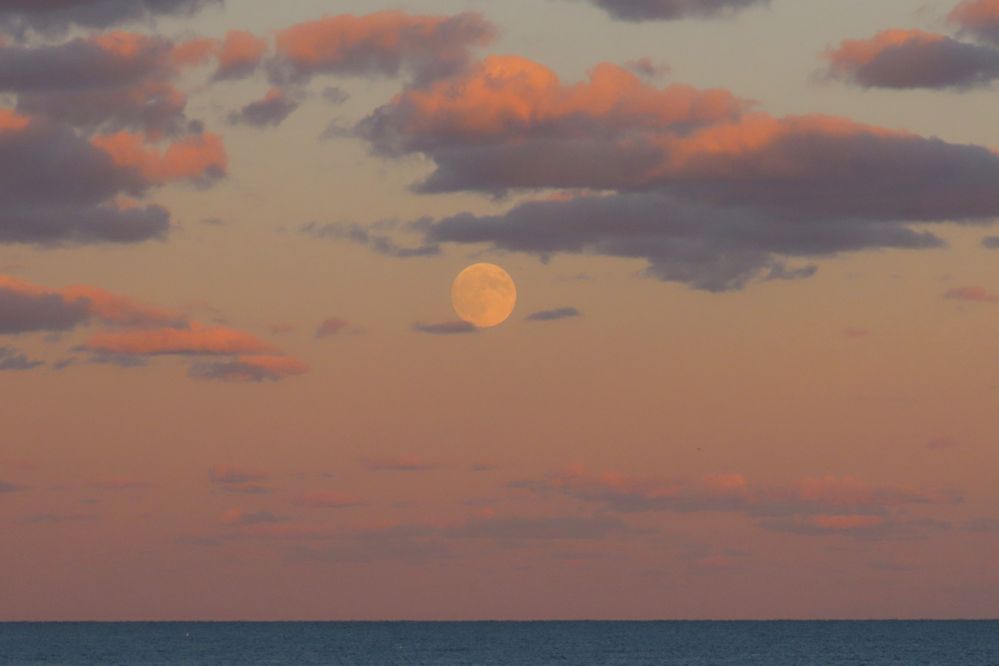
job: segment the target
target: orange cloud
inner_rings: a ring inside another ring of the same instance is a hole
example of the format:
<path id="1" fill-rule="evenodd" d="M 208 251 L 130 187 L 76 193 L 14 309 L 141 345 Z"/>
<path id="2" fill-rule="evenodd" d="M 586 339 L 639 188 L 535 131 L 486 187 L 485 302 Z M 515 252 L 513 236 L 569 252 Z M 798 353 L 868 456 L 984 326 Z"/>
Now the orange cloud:
<path id="1" fill-rule="evenodd" d="M 50 289 L 0 274 L 0 334 L 13 334 L 40 331 L 67 331 L 93 320 L 115 327 L 119 330 L 104 330 L 93 334 L 77 349 L 95 354 L 95 359 L 122 362 L 145 356 L 167 355 L 231 357 L 218 362 L 192 364 L 189 373 L 191 377 L 232 381 L 274 381 L 306 373 L 310 368 L 298 359 L 284 355 L 272 345 L 251 334 L 223 326 L 201 324 L 176 313 L 139 304 L 127 298 L 93 287 L 81 285 L 57 289 Z"/>
<path id="2" fill-rule="evenodd" d="M 870 485 L 850 476 L 807 477 L 789 483 L 767 486 L 753 485 L 741 474 L 711 475 L 689 481 L 666 481 L 633 477 L 613 472 L 591 474 L 579 466 L 551 474 L 542 482 L 517 482 L 511 485 L 541 493 L 556 492 L 585 501 L 601 503 L 614 510 L 625 512 L 666 511 L 682 512 L 715 511 L 741 513 L 758 517 L 835 516 L 850 515 L 885 516 L 890 510 L 909 505 L 955 503 L 961 499 L 952 493 L 924 491 L 898 487 Z"/>
<path id="3" fill-rule="evenodd" d="M 218 51 L 218 76 L 222 78 L 244 75 L 254 70 L 260 62 L 267 48 L 267 44 L 265 40 L 245 31 L 235 30 L 230 30 L 226 35 Z"/>
<path id="4" fill-rule="evenodd" d="M 788 143 L 808 136 L 823 141 L 847 140 L 857 138 L 903 139 L 914 136 L 902 131 L 886 129 L 857 122 L 844 118 L 823 115 L 793 116 L 778 119 L 762 113 L 746 115 L 737 121 L 723 123 L 703 128 L 686 135 L 667 135 L 658 140 L 664 149 L 665 161 L 651 172 L 656 179 L 675 177 L 709 177 L 735 180 L 745 173 L 751 162 L 755 177 L 794 179 L 810 168 L 808 164 L 792 155 L 775 155 L 776 159 L 760 160 L 761 156 Z"/>
<path id="5" fill-rule="evenodd" d="M 906 504 L 920 503 L 945 502 L 949 500 L 944 495 L 900 488 L 870 486 L 854 476 L 837 477 L 832 475 L 821 477 L 807 477 L 794 482 L 788 490 L 775 492 L 776 497 L 784 492 L 792 501 L 804 504 L 825 507 L 879 507 L 884 508 Z M 757 501 L 766 501 L 771 498 L 765 495 Z"/>
<path id="6" fill-rule="evenodd" d="M 999 0 L 964 0 L 953 9 L 949 15 L 950 21 L 986 40 L 999 43 Z"/>
<path id="7" fill-rule="evenodd" d="M 186 133 L 188 124 L 185 116 L 186 96 L 174 87 L 173 83 L 187 68 L 198 65 L 213 56 L 220 47 L 217 40 L 199 39 L 176 43 L 161 37 L 119 31 L 87 38 L 80 38 L 57 44 L 17 47 L 5 57 L 18 57 L 14 66 L 24 71 L 23 79 L 10 92 L 17 93 L 17 109 L 81 129 L 87 133 L 125 129 L 140 130 L 151 136 Z"/>
<path id="8" fill-rule="evenodd" d="M 125 327 L 160 325 L 181 325 L 184 319 L 181 315 L 164 310 L 139 304 L 129 299 L 98 288 L 80 285 L 66 287 L 60 292 L 69 300 L 83 300 L 87 302 L 93 315 L 104 322 Z"/>
<path id="9" fill-rule="evenodd" d="M 315 338 L 324 338 L 334 336 L 343 333 L 351 327 L 350 322 L 340 317 L 332 317 L 321 322 L 317 328 L 315 334 Z"/>
<path id="10" fill-rule="evenodd" d="M 62 289 L 51 289 L 8 276 L 0 275 L 0 294 L 12 299 L 16 298 L 21 304 L 19 311 L 25 314 L 21 323 L 25 330 L 64 330 L 92 318 L 107 324 L 130 327 L 183 325 L 184 319 L 179 314 L 139 304 L 127 298 L 94 287 L 79 285 L 66 287 Z M 56 322 L 63 322 L 66 326 L 49 327 Z M 14 329 L 17 322 L 10 321 L 9 325 Z M 0 323 L 0 330 L 6 328 Z"/>
<path id="11" fill-rule="evenodd" d="M 936 165 L 960 159 L 963 168 L 980 170 L 983 159 L 999 173 L 999 158 L 977 147 L 951 145 L 902 132 L 826 115 L 778 117 L 752 111 L 749 103 L 724 90 L 699 90 L 679 83 L 657 89 L 622 67 L 604 62 L 593 69 L 585 82 L 565 86 L 549 68 L 521 57 L 496 55 L 451 77 L 412 86 L 356 126 L 377 152 L 391 156 L 422 152 L 438 167 L 417 189 L 427 192 L 478 190 L 496 192 L 517 188 L 582 188 L 635 192 L 668 191 L 674 196 L 727 206 L 748 206 L 791 217 L 843 215 L 854 219 L 931 220 L 980 217 L 979 208 L 997 206 L 994 188 L 972 188 L 966 179 L 961 196 L 940 181 Z M 828 192 L 848 187 L 854 195 L 831 198 Z M 862 155 L 865 175 L 859 175 L 857 155 Z"/>
<path id="12" fill-rule="evenodd" d="M 253 335 L 222 326 L 208 326 L 192 322 L 185 328 L 140 329 L 115 332 L 104 332 L 93 335 L 84 343 L 84 348 L 90 351 L 113 354 L 134 355 L 190 354 L 226 355 L 237 354 L 271 353 L 275 351 L 273 346 L 260 340 Z M 273 357 L 266 357 L 259 363 L 263 365 L 276 364 Z"/>
<path id="13" fill-rule="evenodd" d="M 469 48 L 490 42 L 494 36 L 494 27 L 479 15 L 469 13 L 452 16 L 417 16 L 398 11 L 385 11 L 362 16 L 339 15 L 301 23 L 279 32 L 276 39 L 276 48 L 280 59 L 290 71 L 286 75 L 300 77 L 320 73 L 397 75 L 405 68 L 412 69 L 425 76 L 438 70 L 453 71 L 467 61 Z"/>
<path id="14" fill-rule="evenodd" d="M 983 303 L 999 303 L 999 293 L 990 292 L 983 287 L 971 286 L 950 289 L 944 294 L 944 298 L 951 300 L 956 300 Z"/>
<path id="15" fill-rule="evenodd" d="M 737 117 L 745 104 L 723 89 L 701 91 L 689 86 L 676 84 L 660 89 L 650 85 L 625 68 L 609 63 L 600 64 L 591 71 L 587 82 L 571 85 L 563 85 L 554 71 L 540 64 L 519 56 L 493 56 L 487 58 L 464 74 L 405 91 L 392 105 L 405 110 L 404 132 L 415 134 L 442 134 L 474 137 L 518 135 L 542 125 L 588 118 L 619 127 L 652 128 L 666 129 L 674 126 L 710 123 Z"/>
<path id="16" fill-rule="evenodd" d="M 968 87 L 987 84 L 999 76 L 999 52 L 990 47 L 962 42 L 946 36 L 917 30 L 886 30 L 868 39 L 844 41 L 838 48 L 827 51 L 829 75 L 869 87 L 900 88 L 923 88 Z"/>
<path id="17" fill-rule="evenodd" d="M 204 38 L 198 38 L 183 42 L 174 45 L 172 50 L 171 59 L 174 64 L 179 67 L 190 67 L 200 65 L 217 53 L 219 48 L 216 40 Z"/>
<path id="18" fill-rule="evenodd" d="M 214 363 L 198 363 L 192 366 L 190 374 L 194 377 L 204 379 L 212 379 L 235 382 L 251 382 L 276 381 L 308 372 L 310 366 L 293 357 L 280 355 L 255 355 L 253 356 L 240 356 L 230 361 Z"/>
<path id="19" fill-rule="evenodd" d="M 133 59 L 158 41 L 153 38 L 143 34 L 121 31 L 113 31 L 91 37 L 90 40 L 104 50 L 123 59 Z"/>
<path id="20" fill-rule="evenodd" d="M 0 108 L 0 132 L 9 131 L 19 131 L 25 129 L 31 122 L 29 118 L 19 114 L 12 109 L 4 108 Z"/>
<path id="21" fill-rule="evenodd" d="M 164 152 L 148 146 L 142 135 L 123 131 L 114 134 L 97 136 L 92 139 L 93 145 L 107 153 L 117 166 L 136 169 L 151 183 L 161 184 L 177 180 L 195 180 L 217 177 L 225 173 L 227 166 L 227 156 L 221 138 L 216 134 L 204 133 L 188 136 L 171 143 Z"/>
<path id="22" fill-rule="evenodd" d="M 929 44 L 943 42 L 947 37 L 919 30 L 892 29 L 883 31 L 869 39 L 847 40 L 842 42 L 840 46 L 827 52 L 826 56 L 835 67 L 850 67 L 867 64 L 874 60 L 886 50 L 910 44 Z"/>

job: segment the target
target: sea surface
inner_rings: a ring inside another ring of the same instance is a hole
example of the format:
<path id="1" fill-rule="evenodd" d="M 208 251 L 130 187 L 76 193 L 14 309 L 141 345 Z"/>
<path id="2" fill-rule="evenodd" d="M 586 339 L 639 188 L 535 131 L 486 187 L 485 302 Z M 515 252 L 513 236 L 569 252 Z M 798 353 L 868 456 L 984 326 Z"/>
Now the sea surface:
<path id="1" fill-rule="evenodd" d="M 0 623 L 0 664 L 77 666 L 81 665 L 124 666 L 198 665 L 281 666 L 341 665 L 360 666 L 538 665 L 766 665 L 912 665 L 999 666 L 999 622 L 648 622 L 288 623 Z"/>

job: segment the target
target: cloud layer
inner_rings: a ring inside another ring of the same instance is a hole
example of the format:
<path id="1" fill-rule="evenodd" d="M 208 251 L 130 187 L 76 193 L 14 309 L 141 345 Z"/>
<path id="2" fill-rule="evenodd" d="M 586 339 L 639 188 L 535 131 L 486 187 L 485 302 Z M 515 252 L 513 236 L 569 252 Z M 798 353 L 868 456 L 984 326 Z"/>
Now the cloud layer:
<path id="1" fill-rule="evenodd" d="M 595 67 L 585 82 L 567 86 L 549 68 L 520 57 L 491 57 L 448 78 L 414 84 L 356 125 L 355 133 L 369 141 L 375 153 L 390 158 L 414 154 L 426 156 L 436 169 L 415 188 L 422 192 L 476 191 L 500 195 L 512 190 L 571 189 L 578 193 L 519 204 L 504 214 L 491 216 L 459 215 L 411 224 L 409 230 L 424 233 L 423 249 L 447 243 L 474 243 L 546 257 L 561 253 L 585 253 L 646 259 L 648 275 L 714 291 L 740 288 L 752 280 L 808 277 L 816 270 L 812 264 L 789 265 L 787 260 L 879 248 L 930 249 L 944 245 L 937 235 L 908 226 L 916 222 L 977 221 L 999 214 L 999 154 L 984 147 L 955 144 L 824 115 L 771 117 L 725 90 L 701 90 L 677 84 L 658 89 L 622 67 L 606 63 Z M 371 245 L 367 230 L 336 227 L 334 234 Z M 379 242 L 393 249 L 391 237 Z"/>
<path id="2" fill-rule="evenodd" d="M 713 475 L 690 481 L 666 481 L 637 478 L 615 473 L 591 474 L 580 466 L 551 474 L 543 480 L 513 483 L 514 487 L 526 488 L 541 494 L 557 493 L 623 513 L 634 513 L 666 511 L 682 513 L 703 512 L 723 512 L 738 513 L 753 517 L 765 528 L 803 534 L 841 534 L 864 537 L 891 536 L 914 536 L 929 530 L 946 529 L 945 525 L 926 519 L 911 519 L 906 516 L 910 507 L 953 504 L 962 501 L 955 493 L 925 491 L 899 487 L 869 485 L 854 477 L 807 477 L 785 485 L 763 486 L 752 484 L 741 474 Z"/>
<path id="3" fill-rule="evenodd" d="M 273 381 L 306 373 L 309 367 L 298 359 L 284 355 L 274 346 L 249 333 L 219 325 L 205 325 L 180 314 L 140 304 L 122 296 L 89 286 L 73 286 L 60 289 L 51 289 L 0 274 L 0 335 L 69 331 L 90 324 L 101 324 L 103 328 L 91 334 L 73 350 L 89 354 L 91 361 L 129 367 L 142 366 L 150 358 L 173 355 L 193 359 L 189 374 L 195 378 L 247 382 Z M 66 368 L 71 361 L 59 364 Z"/>

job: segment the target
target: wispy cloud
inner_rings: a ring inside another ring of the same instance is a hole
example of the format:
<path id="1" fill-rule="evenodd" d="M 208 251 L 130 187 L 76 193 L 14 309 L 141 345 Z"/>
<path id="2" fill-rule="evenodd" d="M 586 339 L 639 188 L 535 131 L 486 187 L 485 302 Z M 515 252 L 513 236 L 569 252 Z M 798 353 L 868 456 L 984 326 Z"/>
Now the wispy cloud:
<path id="1" fill-rule="evenodd" d="M 441 469 L 442 465 L 414 456 L 396 456 L 390 457 L 363 458 L 359 461 L 365 468 L 371 471 L 382 472 L 423 472 Z"/>
<path id="2" fill-rule="evenodd" d="M 218 464 L 209 468 L 209 479 L 214 486 L 226 492 L 244 494 L 267 494 L 272 492 L 271 486 L 266 485 L 269 475 L 261 470 L 224 464 Z"/>
<path id="3" fill-rule="evenodd" d="M 478 333 L 479 329 L 469 322 L 459 320 L 428 324 L 419 322 L 413 324 L 412 329 L 417 332 L 435 335 L 450 335 L 473 334 Z"/>
<path id="4" fill-rule="evenodd" d="M 530 314 L 525 318 L 529 321 L 551 321 L 570 318 L 577 318 L 582 316 L 582 312 L 574 307 L 562 307 L 554 309 L 537 311 Z"/>
<path id="5" fill-rule="evenodd" d="M 350 242 L 364 246 L 377 253 L 383 255 L 398 258 L 431 257 L 440 254 L 440 246 L 435 244 L 424 244 L 413 246 L 402 246 L 381 230 L 396 228 L 395 224 L 384 224 L 373 227 L 366 227 L 361 225 L 338 222 L 325 224 L 312 222 L 305 225 L 300 229 L 301 233 L 316 238 L 341 240 Z"/>
<path id="6" fill-rule="evenodd" d="M 587 0 L 592 4 L 602 9 L 615 19 L 627 21 L 669 21 L 693 18 L 703 19 L 721 16 L 727 16 L 754 6 L 767 6 L 771 0 Z"/>
<path id="7" fill-rule="evenodd" d="M 32 359 L 12 348 L 8 347 L 0 347 L 0 372 L 7 371 L 23 371 L 30 370 L 45 365 L 44 361 Z"/>
<path id="8" fill-rule="evenodd" d="M 901 487 L 869 485 L 854 477 L 806 477 L 784 485 L 763 486 L 752 484 L 741 474 L 726 474 L 706 476 L 699 479 L 667 481 L 637 478 L 615 473 L 591 474 L 578 467 L 550 474 L 544 480 L 514 482 L 511 487 L 528 489 L 541 494 L 558 493 L 586 502 L 596 503 L 611 511 L 630 513 L 665 511 L 681 513 L 708 512 L 740 513 L 754 518 L 766 529 L 803 534 L 839 534 L 870 537 L 900 537 L 914 535 L 926 530 L 943 529 L 947 525 L 929 520 L 917 520 L 899 517 L 897 509 L 913 506 L 950 505 L 961 502 L 961 496 L 955 492 L 918 490 Z"/>
<path id="9" fill-rule="evenodd" d="M 944 299 L 982 303 L 999 303 L 999 293 L 989 291 L 983 287 L 971 286 L 950 289 L 944 295 Z"/>

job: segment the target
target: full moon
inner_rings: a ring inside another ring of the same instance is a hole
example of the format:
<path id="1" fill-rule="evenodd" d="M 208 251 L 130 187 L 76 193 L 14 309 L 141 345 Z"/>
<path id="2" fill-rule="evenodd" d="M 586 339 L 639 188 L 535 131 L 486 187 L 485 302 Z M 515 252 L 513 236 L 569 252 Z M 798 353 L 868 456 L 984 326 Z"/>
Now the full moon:
<path id="1" fill-rule="evenodd" d="M 453 309 L 461 319 L 480 328 L 487 328 L 497 326 L 506 320 L 515 308 L 517 295 L 515 283 L 507 272 L 499 266 L 488 263 L 477 263 L 466 268 L 457 276 L 453 283 L 451 292 Z"/>

